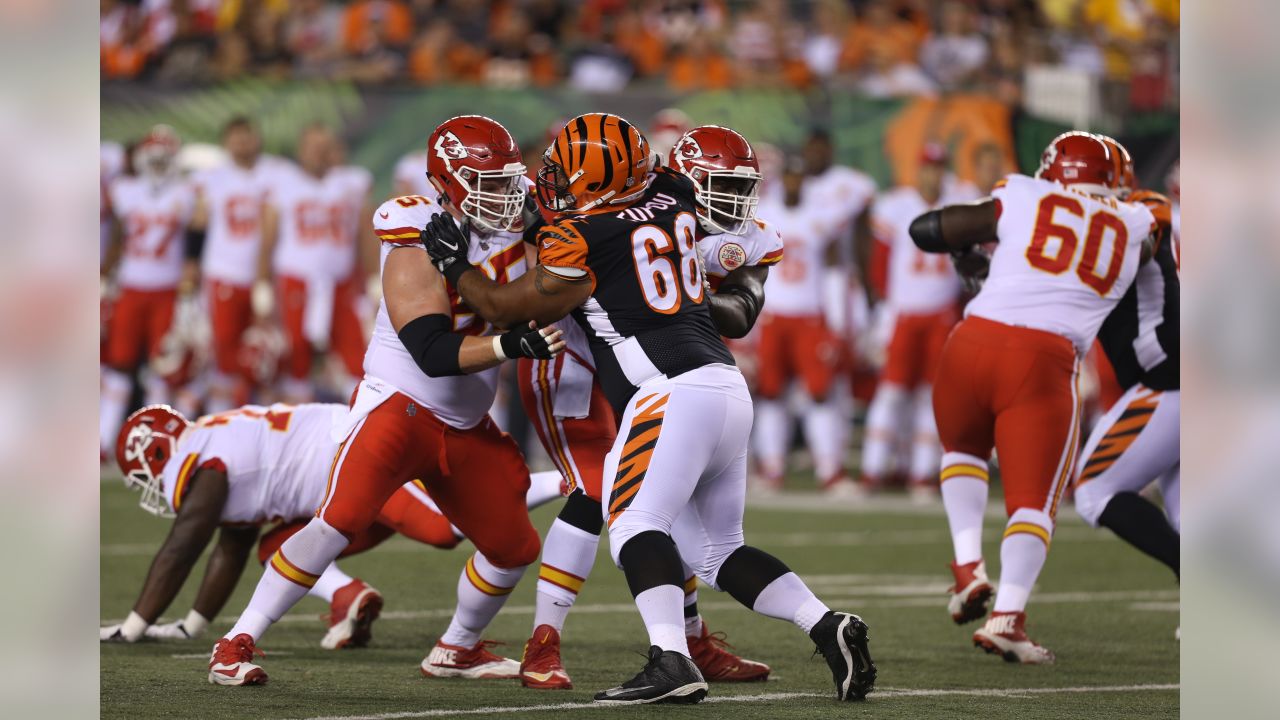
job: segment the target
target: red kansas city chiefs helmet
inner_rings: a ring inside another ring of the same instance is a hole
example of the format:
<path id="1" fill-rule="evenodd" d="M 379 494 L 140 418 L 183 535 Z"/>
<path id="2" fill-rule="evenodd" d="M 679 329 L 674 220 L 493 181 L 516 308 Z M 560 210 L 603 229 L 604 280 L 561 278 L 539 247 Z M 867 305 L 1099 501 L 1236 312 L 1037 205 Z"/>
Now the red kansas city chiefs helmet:
<path id="1" fill-rule="evenodd" d="M 1095 134 L 1071 130 L 1058 136 L 1043 151 L 1040 165 L 1034 177 L 1058 182 L 1090 194 L 1105 196 L 1117 196 L 1120 181 L 1118 164 L 1113 151 L 1106 138 Z"/>
<path id="2" fill-rule="evenodd" d="M 759 199 L 759 187 L 762 176 L 757 155 L 744 137 L 735 131 L 721 126 L 709 125 L 695 128 L 686 133 L 673 145 L 667 164 L 693 181 L 700 219 L 707 232 L 740 235 L 745 233 L 754 218 Z"/>
<path id="3" fill-rule="evenodd" d="M 427 171 L 429 180 L 443 196 L 482 229 L 491 232 L 512 230 L 519 222 L 526 194 L 524 175 L 526 171 L 519 148 L 507 129 L 493 119 L 477 115 L 465 115 L 452 118 L 439 125 L 429 137 Z"/>
<path id="4" fill-rule="evenodd" d="M 140 507 L 157 516 L 173 516 L 164 497 L 161 479 L 164 468 L 176 452 L 176 447 L 181 434 L 190 424 L 185 417 L 167 405 L 154 405 L 141 408 L 127 418 L 117 438 L 116 458 L 128 487 L 141 489 Z"/>

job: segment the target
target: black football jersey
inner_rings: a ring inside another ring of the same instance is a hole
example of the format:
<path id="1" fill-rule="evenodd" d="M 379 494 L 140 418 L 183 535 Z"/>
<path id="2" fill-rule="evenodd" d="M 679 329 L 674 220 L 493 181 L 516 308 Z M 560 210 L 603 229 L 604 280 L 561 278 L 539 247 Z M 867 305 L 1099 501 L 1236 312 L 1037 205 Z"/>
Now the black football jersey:
<path id="1" fill-rule="evenodd" d="M 572 313 L 589 338 L 601 386 L 619 418 L 639 384 L 656 377 L 672 377 L 713 363 L 735 364 L 712 320 L 705 294 L 702 271 L 697 254 L 697 224 L 692 183 L 680 174 L 659 167 L 644 195 L 628 206 L 580 215 L 567 215 L 543 227 L 537 236 L 539 262 L 549 268 L 574 268 L 586 273 L 594 284 L 590 298 Z"/>
<path id="2" fill-rule="evenodd" d="M 1154 390 L 1177 390 L 1180 386 L 1180 285 L 1177 264 L 1167 236 L 1151 260 L 1141 266 L 1133 283 L 1100 328 L 1098 339 L 1115 372 L 1118 383 L 1126 389 L 1139 382 Z"/>

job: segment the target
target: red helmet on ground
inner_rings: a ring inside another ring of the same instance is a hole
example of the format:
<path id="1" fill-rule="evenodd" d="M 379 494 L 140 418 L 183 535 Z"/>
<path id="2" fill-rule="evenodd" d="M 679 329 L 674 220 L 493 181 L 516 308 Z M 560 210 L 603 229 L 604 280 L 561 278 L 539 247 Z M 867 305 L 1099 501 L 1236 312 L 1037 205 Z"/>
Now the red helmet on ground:
<path id="1" fill-rule="evenodd" d="M 429 180 L 448 201 L 484 230 L 490 232 L 511 230 L 519 222 L 526 194 L 524 175 L 526 170 L 517 144 L 506 128 L 494 120 L 480 115 L 465 115 L 452 118 L 439 125 L 429 137 L 427 171 Z"/>
<path id="2" fill-rule="evenodd" d="M 1095 134 L 1071 130 L 1056 137 L 1046 148 L 1042 154 L 1040 165 L 1034 177 L 1058 182 L 1090 194 L 1113 196 L 1117 194 L 1119 183 L 1116 161 L 1112 150 L 1104 137 Z"/>
<path id="3" fill-rule="evenodd" d="M 1137 182 L 1132 159 L 1126 148 L 1113 138 L 1103 135 L 1103 140 L 1107 143 L 1113 154 L 1113 158 L 1117 174 L 1118 195 L 1124 198 L 1137 189 Z"/>
<path id="4" fill-rule="evenodd" d="M 759 187 L 762 177 L 758 157 L 747 140 L 734 130 L 720 126 L 708 125 L 695 128 L 684 134 L 671 149 L 667 164 L 693 181 L 700 220 L 709 232 L 722 232 L 738 235 L 744 233 L 754 219 L 759 199 Z"/>
<path id="5" fill-rule="evenodd" d="M 142 493 L 139 504 L 145 510 L 159 516 L 173 515 L 164 497 L 161 479 L 165 465 L 173 458 L 180 437 L 190 424 L 180 413 L 166 405 L 153 405 L 144 407 L 130 415 L 123 425 L 117 439 L 116 456 L 127 486 L 139 488 Z"/>

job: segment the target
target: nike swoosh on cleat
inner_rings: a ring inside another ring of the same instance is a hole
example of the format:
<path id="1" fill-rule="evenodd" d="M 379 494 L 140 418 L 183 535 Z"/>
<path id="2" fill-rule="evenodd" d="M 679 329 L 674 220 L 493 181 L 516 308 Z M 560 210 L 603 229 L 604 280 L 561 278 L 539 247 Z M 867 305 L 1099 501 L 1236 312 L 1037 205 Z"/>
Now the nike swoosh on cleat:
<path id="1" fill-rule="evenodd" d="M 555 672 L 539 672 L 525 671 L 523 675 L 538 682 L 545 682 L 555 676 Z"/>
<path id="2" fill-rule="evenodd" d="M 638 692 L 652 689 L 654 686 L 643 686 L 645 687 L 629 688 L 613 688 L 605 691 L 605 695 L 610 697 L 620 695 L 629 692 Z"/>
<path id="3" fill-rule="evenodd" d="M 236 677 L 238 674 L 238 670 L 213 669 L 212 672 L 228 677 Z"/>

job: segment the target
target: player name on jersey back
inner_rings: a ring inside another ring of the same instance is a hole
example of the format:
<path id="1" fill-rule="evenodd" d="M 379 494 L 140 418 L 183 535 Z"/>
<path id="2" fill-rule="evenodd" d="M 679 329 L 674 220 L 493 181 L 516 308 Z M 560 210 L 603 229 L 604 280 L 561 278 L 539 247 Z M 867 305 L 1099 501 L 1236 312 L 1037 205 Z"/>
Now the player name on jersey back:
<path id="1" fill-rule="evenodd" d="M 1153 229 L 1154 217 L 1145 206 L 1085 195 L 1053 182 L 1012 174 L 992 192 L 1000 207 L 997 229 L 998 243 L 992 257 L 989 275 L 977 297 L 968 304 L 965 313 L 1009 324 L 1054 332 L 1071 340 L 1081 354 L 1087 350 L 1108 314 L 1133 282 L 1140 262 L 1141 246 Z"/>
<path id="2" fill-rule="evenodd" d="M 364 371 L 368 377 L 379 379 L 412 398 L 447 424 L 462 429 L 473 427 L 485 417 L 493 403 L 497 386 L 498 368 L 460 376 L 432 378 L 426 375 L 402 344 L 390 320 L 384 298 L 379 307 L 372 336 L 364 360 Z M 421 230 L 433 216 L 445 210 L 437 203 L 423 196 L 404 196 L 385 201 L 373 214 L 374 233 L 381 241 L 381 269 L 392 252 L 426 252 L 419 240 Z M 469 262 L 498 284 L 514 280 L 526 272 L 527 264 L 521 233 L 507 232 L 479 235 L 473 230 L 468 252 Z M 454 331 L 471 335 L 489 334 L 492 328 L 461 301 L 455 290 L 449 286 Z"/>
<path id="3" fill-rule="evenodd" d="M 543 228 L 538 235 L 539 262 L 551 268 L 570 269 L 588 274 L 594 284 L 591 296 L 572 314 L 588 337 L 601 385 L 618 413 L 638 387 L 650 380 L 674 376 L 715 362 L 733 366 L 734 361 L 715 328 L 708 309 L 697 254 L 697 223 L 691 182 L 677 174 L 660 167 L 643 196 L 627 208 L 587 215 L 569 215 Z"/>

